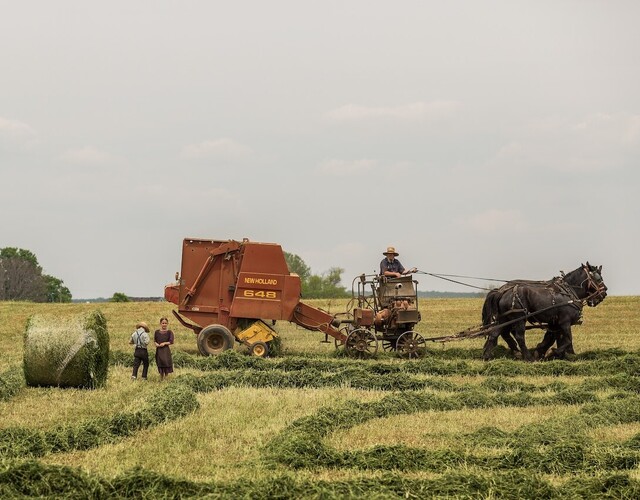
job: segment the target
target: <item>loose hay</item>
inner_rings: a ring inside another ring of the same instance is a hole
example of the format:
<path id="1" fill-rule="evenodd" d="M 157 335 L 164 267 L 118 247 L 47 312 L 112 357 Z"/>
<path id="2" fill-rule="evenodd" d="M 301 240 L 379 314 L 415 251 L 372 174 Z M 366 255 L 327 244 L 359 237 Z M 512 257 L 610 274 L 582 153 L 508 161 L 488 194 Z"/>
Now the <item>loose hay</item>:
<path id="1" fill-rule="evenodd" d="M 5 401 L 10 399 L 23 387 L 25 382 L 23 373 L 17 365 L 0 374 L 0 401 Z"/>
<path id="2" fill-rule="evenodd" d="M 24 373 L 27 386 L 50 386 L 88 388 L 97 388 L 105 385 L 107 376 L 109 357 L 109 338 L 105 318 L 99 310 L 87 314 L 65 317 L 49 315 L 34 315 L 28 321 L 24 338 Z"/>

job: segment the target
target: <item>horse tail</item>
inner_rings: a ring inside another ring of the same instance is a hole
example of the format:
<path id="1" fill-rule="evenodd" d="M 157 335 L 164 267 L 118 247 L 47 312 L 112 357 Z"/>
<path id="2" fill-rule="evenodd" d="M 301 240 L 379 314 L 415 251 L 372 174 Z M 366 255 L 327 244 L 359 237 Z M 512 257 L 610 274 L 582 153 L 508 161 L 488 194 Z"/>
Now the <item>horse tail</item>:
<path id="1" fill-rule="evenodd" d="M 482 321 L 484 326 L 489 325 L 493 323 L 498 314 L 498 304 L 501 294 L 498 289 L 491 289 L 488 293 L 485 299 L 482 310 Z"/>

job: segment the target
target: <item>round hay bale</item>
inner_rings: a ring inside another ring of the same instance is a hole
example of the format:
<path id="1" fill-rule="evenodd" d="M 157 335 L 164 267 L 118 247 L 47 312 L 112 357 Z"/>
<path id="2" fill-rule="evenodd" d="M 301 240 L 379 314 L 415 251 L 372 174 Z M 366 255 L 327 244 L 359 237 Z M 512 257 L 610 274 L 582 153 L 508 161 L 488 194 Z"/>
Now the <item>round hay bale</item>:
<path id="1" fill-rule="evenodd" d="M 98 310 L 90 313 L 66 317 L 55 315 L 33 315 L 27 323 L 24 339 L 24 373 L 27 386 L 50 386 L 88 388 L 97 388 L 105 385 L 107 376 L 109 356 L 109 339 L 105 316 Z"/>

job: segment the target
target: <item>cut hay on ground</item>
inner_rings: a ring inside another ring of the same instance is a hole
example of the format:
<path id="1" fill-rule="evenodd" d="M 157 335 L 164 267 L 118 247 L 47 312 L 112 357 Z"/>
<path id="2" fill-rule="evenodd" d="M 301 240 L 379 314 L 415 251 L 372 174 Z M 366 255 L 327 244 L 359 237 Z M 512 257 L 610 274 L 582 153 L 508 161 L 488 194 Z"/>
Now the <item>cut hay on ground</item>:
<path id="1" fill-rule="evenodd" d="M 27 323 L 24 339 L 24 373 L 27 386 L 51 386 L 85 388 L 95 388 L 104 386 L 106 382 L 109 358 L 109 339 L 105 317 L 98 311 L 85 314 L 71 316 L 33 315 Z"/>

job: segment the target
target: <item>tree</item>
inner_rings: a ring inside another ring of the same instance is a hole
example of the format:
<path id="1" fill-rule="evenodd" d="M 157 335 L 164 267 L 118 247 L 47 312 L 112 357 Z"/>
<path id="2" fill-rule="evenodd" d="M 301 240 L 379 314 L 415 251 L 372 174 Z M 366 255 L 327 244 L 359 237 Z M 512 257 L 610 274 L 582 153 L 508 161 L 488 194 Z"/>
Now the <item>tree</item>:
<path id="1" fill-rule="evenodd" d="M 289 271 L 298 274 L 301 280 L 302 291 L 302 295 L 307 298 L 335 298 L 348 296 L 345 288 L 340 286 L 341 276 L 345 269 L 337 267 L 333 267 L 321 275 L 312 274 L 309 266 L 298 255 L 284 252 Z"/>
<path id="2" fill-rule="evenodd" d="M 55 277 L 48 275 L 43 275 L 46 286 L 47 302 L 71 302 L 72 295 L 69 289 L 65 286 L 63 281 Z"/>
<path id="3" fill-rule="evenodd" d="M 340 286 L 341 274 L 345 271 L 341 268 L 337 267 L 333 267 L 321 275 L 311 275 L 309 279 L 302 286 L 302 293 L 304 297 L 311 298 L 333 298 L 348 297 L 345 287 Z"/>
<path id="4" fill-rule="evenodd" d="M 39 302 L 71 302 L 71 293 L 67 287 L 63 286 L 63 281 L 52 276 L 44 275 L 41 267 L 34 253 L 28 250 L 12 247 L 0 248 L 0 300 L 21 300 Z"/>
<path id="5" fill-rule="evenodd" d="M 38 264 L 37 259 L 33 253 L 29 251 L 12 247 L 0 248 L 0 300 L 19 301 L 19 300 L 39 302 L 46 302 L 46 285 L 42 276 L 42 269 Z"/>
<path id="6" fill-rule="evenodd" d="M 120 292 L 115 292 L 110 300 L 110 302 L 130 302 L 130 298 L 124 293 Z"/>
<path id="7" fill-rule="evenodd" d="M 311 275 L 310 267 L 306 265 L 302 258 L 295 254 L 284 252 L 285 259 L 289 269 L 289 272 L 297 274 L 300 278 L 302 282 L 307 281 Z"/>
<path id="8" fill-rule="evenodd" d="M 0 249 L 0 259 L 4 259 L 17 258 L 30 262 L 36 267 L 40 268 L 38 263 L 37 258 L 31 251 L 25 249 L 21 249 L 14 247 L 7 247 Z"/>

